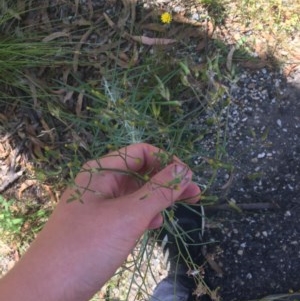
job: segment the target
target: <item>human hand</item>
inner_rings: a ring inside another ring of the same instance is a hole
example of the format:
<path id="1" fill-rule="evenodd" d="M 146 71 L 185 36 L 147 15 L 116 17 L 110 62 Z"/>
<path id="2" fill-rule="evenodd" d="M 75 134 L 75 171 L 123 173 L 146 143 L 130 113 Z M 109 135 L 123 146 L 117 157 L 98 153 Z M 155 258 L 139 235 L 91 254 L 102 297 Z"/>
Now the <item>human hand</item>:
<path id="1" fill-rule="evenodd" d="M 124 261 L 140 237 L 146 229 L 159 227 L 163 221 L 160 212 L 174 203 L 177 199 L 185 199 L 192 203 L 196 202 L 199 198 L 200 191 L 197 185 L 192 182 L 192 171 L 178 159 L 174 158 L 170 164 L 163 168 L 160 158 L 163 151 L 148 144 L 135 144 L 109 154 L 97 160 L 86 163 L 81 171 L 75 179 L 75 185 L 66 189 L 56 209 L 43 230 L 15 270 L 7 277 L 27 277 L 27 282 L 23 289 L 34 286 L 39 294 L 35 299 L 30 294 L 30 300 L 39 300 L 38 298 L 51 301 L 68 300 L 87 300 L 112 276 L 115 271 Z M 28 274 L 34 272 L 34 277 L 28 278 Z M 22 294 L 23 300 L 27 300 Z"/>

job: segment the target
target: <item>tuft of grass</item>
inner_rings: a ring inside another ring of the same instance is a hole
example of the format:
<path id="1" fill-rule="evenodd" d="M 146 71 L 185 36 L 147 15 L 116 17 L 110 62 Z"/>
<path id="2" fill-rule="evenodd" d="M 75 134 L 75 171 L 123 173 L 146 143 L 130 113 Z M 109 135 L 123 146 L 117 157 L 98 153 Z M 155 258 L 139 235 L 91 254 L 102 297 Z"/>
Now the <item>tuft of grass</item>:
<path id="1" fill-rule="evenodd" d="M 227 16 L 226 7 L 227 4 L 228 6 L 228 1 L 216 0 L 199 0 L 199 1 L 207 10 L 209 17 L 213 19 L 216 25 L 220 25 L 223 24 Z"/>

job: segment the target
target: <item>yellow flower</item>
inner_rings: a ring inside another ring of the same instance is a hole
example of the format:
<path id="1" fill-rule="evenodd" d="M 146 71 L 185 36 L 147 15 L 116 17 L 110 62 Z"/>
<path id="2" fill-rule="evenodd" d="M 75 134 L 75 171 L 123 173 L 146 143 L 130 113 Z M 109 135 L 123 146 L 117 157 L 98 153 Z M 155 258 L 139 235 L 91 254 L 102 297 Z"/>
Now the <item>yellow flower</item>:
<path id="1" fill-rule="evenodd" d="M 161 22 L 166 24 L 170 24 L 172 20 L 172 15 L 168 12 L 164 12 L 161 16 Z"/>

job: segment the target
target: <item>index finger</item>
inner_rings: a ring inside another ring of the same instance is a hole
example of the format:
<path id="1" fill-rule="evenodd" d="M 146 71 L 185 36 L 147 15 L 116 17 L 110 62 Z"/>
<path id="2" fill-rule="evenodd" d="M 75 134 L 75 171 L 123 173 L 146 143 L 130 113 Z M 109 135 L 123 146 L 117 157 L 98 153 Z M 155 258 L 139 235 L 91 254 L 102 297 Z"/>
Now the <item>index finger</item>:
<path id="1" fill-rule="evenodd" d="M 173 161 L 173 158 L 170 159 L 169 155 L 164 151 L 152 145 L 145 143 L 140 143 L 127 146 L 116 151 L 112 152 L 97 160 L 91 161 L 87 163 L 87 167 L 92 168 L 114 169 L 127 171 L 140 172 L 146 171 L 150 170 L 156 172 L 166 165 Z M 180 160 L 177 157 L 175 161 Z M 165 161 L 170 160 L 167 162 L 162 162 Z"/>

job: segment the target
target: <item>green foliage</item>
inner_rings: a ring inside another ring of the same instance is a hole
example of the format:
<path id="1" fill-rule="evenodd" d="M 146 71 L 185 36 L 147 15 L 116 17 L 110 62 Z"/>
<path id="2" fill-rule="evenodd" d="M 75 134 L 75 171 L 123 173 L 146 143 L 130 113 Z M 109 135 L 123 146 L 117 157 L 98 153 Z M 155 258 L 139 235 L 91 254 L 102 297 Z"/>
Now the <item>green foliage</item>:
<path id="1" fill-rule="evenodd" d="M 6 233 L 4 234 L 12 235 L 16 235 L 20 234 L 21 229 L 24 222 L 25 218 L 13 209 L 13 205 L 14 201 L 12 200 L 5 200 L 0 194 L 0 229 Z"/>
<path id="2" fill-rule="evenodd" d="M 207 9 L 209 16 L 213 19 L 216 24 L 222 24 L 224 21 L 226 17 L 226 4 L 228 4 L 228 1 L 220 0 L 199 0 L 200 3 L 204 5 Z"/>
<path id="3" fill-rule="evenodd" d="M 42 206 L 38 204 L 34 204 L 32 200 L 27 202 L 19 203 L 15 199 L 7 200 L 2 196 L 0 194 L 0 233 L 6 240 L 10 242 L 14 242 L 19 245 L 21 249 L 26 249 L 31 242 L 32 242 L 36 235 L 42 228 L 45 223 L 48 219 L 51 212 L 52 212 L 52 208 L 48 206 Z"/>

